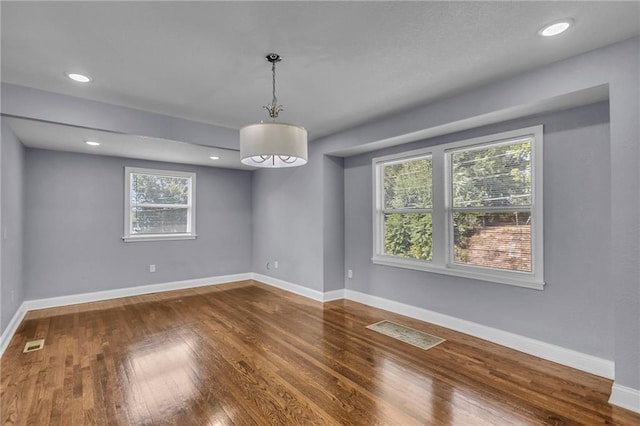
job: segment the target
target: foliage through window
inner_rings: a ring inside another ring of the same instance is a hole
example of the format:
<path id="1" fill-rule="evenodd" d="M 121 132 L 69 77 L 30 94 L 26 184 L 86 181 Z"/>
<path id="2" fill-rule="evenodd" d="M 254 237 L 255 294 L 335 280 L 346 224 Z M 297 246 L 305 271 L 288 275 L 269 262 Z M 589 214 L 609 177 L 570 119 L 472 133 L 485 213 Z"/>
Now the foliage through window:
<path id="1" fill-rule="evenodd" d="M 432 234 L 431 210 L 432 206 L 431 186 L 432 164 L 430 156 L 387 164 L 383 167 L 384 180 L 384 252 L 388 255 L 431 260 Z"/>
<path id="2" fill-rule="evenodd" d="M 125 230 L 124 241 L 195 238 L 195 173 L 131 168 L 125 167 Z"/>
<path id="3" fill-rule="evenodd" d="M 457 263 L 526 272 L 531 272 L 531 199 L 532 195 L 531 166 L 531 140 L 526 140 L 453 150 L 449 155 L 449 161 L 451 172 L 452 198 L 451 219 L 454 234 L 453 259 Z"/>
<path id="4" fill-rule="evenodd" d="M 542 241 L 542 126 L 531 128 L 437 146 L 374 159 L 375 206 L 374 211 L 374 263 L 405 267 L 541 289 L 543 285 Z"/>

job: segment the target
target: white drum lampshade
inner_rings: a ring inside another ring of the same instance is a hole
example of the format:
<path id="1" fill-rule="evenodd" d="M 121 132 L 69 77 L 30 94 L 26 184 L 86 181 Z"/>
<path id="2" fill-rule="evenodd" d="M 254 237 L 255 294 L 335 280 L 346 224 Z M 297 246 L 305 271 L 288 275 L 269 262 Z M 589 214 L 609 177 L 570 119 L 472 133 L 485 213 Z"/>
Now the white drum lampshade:
<path id="1" fill-rule="evenodd" d="M 288 124 L 271 122 L 248 125 L 240 129 L 240 154 L 242 163 L 249 166 L 269 168 L 295 167 L 306 164 L 308 156 L 307 147 L 308 132 L 305 128 Z"/>

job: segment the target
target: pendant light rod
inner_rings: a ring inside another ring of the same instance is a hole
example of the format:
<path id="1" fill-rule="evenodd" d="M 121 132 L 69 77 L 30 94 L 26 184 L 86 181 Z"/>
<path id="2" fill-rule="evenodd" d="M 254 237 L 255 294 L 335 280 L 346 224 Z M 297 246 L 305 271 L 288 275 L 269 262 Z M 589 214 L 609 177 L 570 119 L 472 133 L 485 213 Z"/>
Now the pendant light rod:
<path id="1" fill-rule="evenodd" d="M 272 64 L 272 103 L 263 107 L 268 111 L 270 117 L 275 120 L 283 109 L 282 105 L 277 105 L 276 86 L 276 64 L 282 60 L 281 56 L 275 53 L 271 53 L 266 56 L 266 60 Z"/>

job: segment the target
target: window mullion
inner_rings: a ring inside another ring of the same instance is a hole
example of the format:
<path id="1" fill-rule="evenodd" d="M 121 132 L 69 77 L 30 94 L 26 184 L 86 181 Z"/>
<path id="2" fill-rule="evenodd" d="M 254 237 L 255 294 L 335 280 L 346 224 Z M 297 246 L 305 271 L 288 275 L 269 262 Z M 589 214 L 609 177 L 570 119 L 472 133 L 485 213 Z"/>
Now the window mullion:
<path id="1" fill-rule="evenodd" d="M 532 212 L 532 206 L 508 206 L 492 207 L 488 206 L 486 207 L 455 207 L 451 208 L 451 212 L 472 213 L 476 212 L 480 213 L 487 212 L 497 213 L 520 212 Z"/>
<path id="2" fill-rule="evenodd" d="M 194 190 L 193 183 L 193 179 L 190 179 L 188 183 L 187 214 L 187 230 L 191 230 L 193 226 L 192 219 L 192 205 L 191 207 L 194 192 L 192 191 Z"/>
<path id="3" fill-rule="evenodd" d="M 403 208 L 400 208 L 396 209 L 384 209 L 382 210 L 382 214 L 415 214 L 428 213 L 432 213 L 432 209 L 430 208 L 409 208 L 401 209 Z"/>
<path id="4" fill-rule="evenodd" d="M 132 206 L 137 207 L 158 208 L 168 208 L 181 209 L 188 208 L 191 206 L 188 204 L 173 204 L 153 203 L 137 203 Z"/>
<path id="5" fill-rule="evenodd" d="M 447 241 L 446 210 L 445 205 L 446 194 L 445 187 L 446 183 L 445 174 L 444 150 L 440 147 L 434 147 L 432 153 L 432 166 L 433 170 L 432 181 L 432 197 L 433 201 L 432 218 L 432 239 L 433 243 L 432 256 L 432 261 L 435 265 L 444 266 L 446 263 Z"/>
<path id="6" fill-rule="evenodd" d="M 373 256 L 375 257 L 377 253 L 383 253 L 384 241 L 383 242 L 384 237 L 383 202 L 383 193 L 384 167 L 380 164 L 376 164 L 374 161 L 373 166 L 374 170 L 373 197 L 375 204 L 373 222 L 373 233 L 374 237 L 373 246 Z"/>

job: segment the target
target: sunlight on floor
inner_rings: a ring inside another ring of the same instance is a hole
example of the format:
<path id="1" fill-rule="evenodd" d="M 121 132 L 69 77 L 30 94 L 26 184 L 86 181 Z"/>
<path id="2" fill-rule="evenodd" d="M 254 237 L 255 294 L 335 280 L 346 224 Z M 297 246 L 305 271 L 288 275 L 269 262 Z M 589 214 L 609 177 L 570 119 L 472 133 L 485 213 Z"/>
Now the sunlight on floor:
<path id="1" fill-rule="evenodd" d="M 164 338 L 158 335 L 152 342 L 146 342 L 131 353 L 128 358 L 130 370 L 126 372 L 133 389 L 127 395 L 128 407 L 145 407 L 149 410 L 134 410 L 130 412 L 135 422 L 143 422 L 152 419 L 162 419 L 188 407 L 197 390 L 197 363 L 192 355 L 193 338 L 187 337 L 179 343 L 167 339 L 164 343 L 159 342 Z"/>

